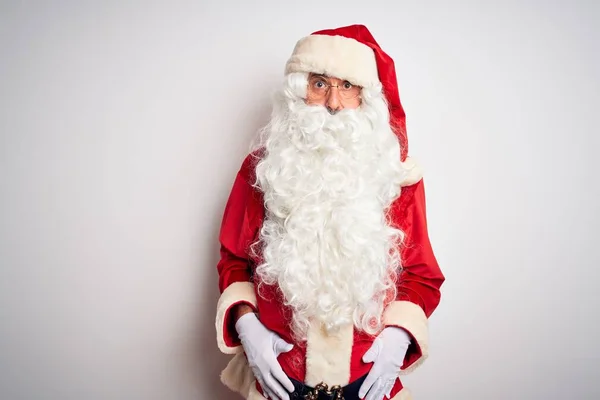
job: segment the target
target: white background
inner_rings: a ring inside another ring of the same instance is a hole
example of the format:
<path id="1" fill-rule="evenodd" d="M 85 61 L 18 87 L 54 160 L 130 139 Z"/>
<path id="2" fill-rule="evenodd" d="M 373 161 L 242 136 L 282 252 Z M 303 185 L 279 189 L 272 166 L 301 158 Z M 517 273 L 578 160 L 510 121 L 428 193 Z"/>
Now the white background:
<path id="1" fill-rule="evenodd" d="M 0 15 L 0 398 L 8 400 L 177 400 L 238 398 L 220 384 L 217 376 L 228 360 L 217 351 L 214 324 L 217 290 L 218 230 L 226 198 L 251 138 L 268 117 L 270 92 L 279 84 L 285 62 L 297 39 L 316 30 L 364 22 L 396 63 L 402 101 L 406 109 L 411 153 L 424 165 L 431 241 L 447 280 L 441 304 L 431 320 L 431 358 L 405 381 L 418 400 L 600 399 L 598 282 L 600 262 L 598 238 L 599 219 L 598 110 L 600 103 L 600 5 L 593 1 L 535 1 L 460 2 L 433 1 L 289 2 L 272 0 L 259 2 L 77 2 L 2 2 Z"/>

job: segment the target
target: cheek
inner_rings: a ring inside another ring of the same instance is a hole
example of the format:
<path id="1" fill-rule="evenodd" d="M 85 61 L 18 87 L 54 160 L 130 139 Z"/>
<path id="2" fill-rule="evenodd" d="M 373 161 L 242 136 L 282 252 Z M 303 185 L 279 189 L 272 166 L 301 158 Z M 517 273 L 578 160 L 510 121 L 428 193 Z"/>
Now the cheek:
<path id="1" fill-rule="evenodd" d="M 306 104 L 311 105 L 322 105 L 324 106 L 326 102 L 326 99 L 324 98 L 320 100 L 310 99 L 312 98 L 306 98 L 305 101 Z"/>
<path id="2" fill-rule="evenodd" d="M 350 100 L 348 100 L 344 103 L 344 107 L 350 109 L 355 109 L 359 107 L 361 103 L 361 100 L 359 96 L 358 98 Z"/>

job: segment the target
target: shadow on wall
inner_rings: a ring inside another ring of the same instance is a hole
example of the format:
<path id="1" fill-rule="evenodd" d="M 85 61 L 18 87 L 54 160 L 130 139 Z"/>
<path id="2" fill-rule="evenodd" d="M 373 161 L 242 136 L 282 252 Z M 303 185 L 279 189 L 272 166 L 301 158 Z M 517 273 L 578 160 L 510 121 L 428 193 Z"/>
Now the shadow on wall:
<path id="1" fill-rule="evenodd" d="M 238 397 L 220 382 L 220 373 L 225 367 L 231 356 L 222 354 L 217 346 L 215 324 L 216 307 L 219 296 L 218 283 L 218 276 L 216 268 L 219 259 L 218 248 L 218 235 L 222 214 L 222 209 L 211 212 L 212 220 L 209 226 L 204 227 L 209 231 L 208 237 L 215 238 L 217 251 L 207 251 L 201 259 L 198 276 L 201 280 L 197 287 L 197 293 L 200 297 L 199 301 L 195 302 L 198 306 L 197 311 L 194 315 L 194 321 L 190 324 L 193 328 L 191 333 L 186 336 L 187 342 L 183 344 L 185 348 L 184 366 L 183 367 L 186 374 L 185 384 L 194 389 L 194 399 L 203 400 L 208 400 L 206 396 L 210 394 L 212 399 L 233 399 Z M 211 250 L 216 249 L 214 244 L 206 247 Z"/>
<path id="2" fill-rule="evenodd" d="M 215 325 L 216 307 L 219 298 L 217 264 L 219 260 L 219 245 L 218 238 L 224 210 L 235 176 L 222 177 L 222 187 L 216 188 L 215 193 L 222 193 L 221 199 L 214 203 L 218 206 L 209 214 L 213 217 L 209 224 L 198 228 L 208 231 L 202 236 L 212 238 L 206 252 L 200 259 L 197 275 L 201 281 L 198 285 L 199 303 L 198 312 L 194 314 L 196 319 L 193 323 L 193 331 L 188 337 L 190 342 L 184 343 L 186 354 L 185 358 L 187 365 L 183 366 L 187 372 L 186 384 L 194 388 L 197 400 L 205 400 L 208 393 L 215 399 L 241 399 L 242 397 L 231 391 L 220 382 L 220 374 L 233 356 L 221 353 L 217 346 Z M 269 94 L 263 92 L 258 101 L 252 101 L 245 119 L 245 126 L 251 128 L 240 133 L 239 137 L 244 137 L 248 145 L 260 128 L 267 123 L 271 110 L 271 104 Z M 248 151 L 248 146 L 243 147 L 243 151 L 236 157 L 231 157 L 231 162 L 236 164 L 230 168 L 236 173 Z"/>

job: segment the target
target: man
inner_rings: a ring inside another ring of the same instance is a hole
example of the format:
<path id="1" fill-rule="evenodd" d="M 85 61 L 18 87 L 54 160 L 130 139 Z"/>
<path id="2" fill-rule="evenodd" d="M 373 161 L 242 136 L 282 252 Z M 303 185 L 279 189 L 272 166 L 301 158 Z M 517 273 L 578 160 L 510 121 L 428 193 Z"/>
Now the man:
<path id="1" fill-rule="evenodd" d="M 383 52 L 365 26 L 355 25 L 312 33 L 298 42 L 287 64 L 285 82 L 275 99 L 272 117 L 239 170 L 224 212 L 220 235 L 221 257 L 218 265 L 220 293 L 216 321 L 218 345 L 225 354 L 236 354 L 221 375 L 222 382 L 247 399 L 410 399 L 399 377 L 416 369 L 428 355 L 427 319 L 440 303 L 440 288 L 445 279 L 439 268 L 428 237 L 423 182 L 418 166 L 408 157 L 405 117 L 399 98 L 393 60 Z"/>

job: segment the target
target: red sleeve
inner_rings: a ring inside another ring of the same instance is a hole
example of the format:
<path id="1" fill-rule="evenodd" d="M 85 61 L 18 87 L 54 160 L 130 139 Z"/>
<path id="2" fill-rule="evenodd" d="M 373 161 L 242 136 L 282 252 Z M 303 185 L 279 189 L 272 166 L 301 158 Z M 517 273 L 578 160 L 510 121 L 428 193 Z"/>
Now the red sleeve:
<path id="1" fill-rule="evenodd" d="M 238 172 L 227 202 L 225 208 L 220 230 L 219 238 L 220 246 L 220 259 L 217 265 L 219 277 L 219 289 L 221 293 L 230 285 L 235 282 L 250 281 L 251 272 L 249 264 L 248 253 L 248 247 L 253 235 L 249 213 L 252 206 L 251 202 L 253 198 L 252 193 L 252 189 L 240 172 Z"/>
<path id="2" fill-rule="evenodd" d="M 413 340 L 405 359 L 403 370 L 412 371 L 428 357 L 428 319 L 437 307 L 440 301 L 440 288 L 445 280 L 434 254 L 428 233 L 426 214 L 426 206 L 424 184 L 421 180 L 413 185 L 404 187 L 401 196 L 393 205 L 391 211 L 391 218 L 395 225 L 401 228 L 405 235 L 401 250 L 403 268 L 398 280 L 396 301 L 392 302 L 385 311 L 384 319 L 386 326 L 397 326 L 403 328 L 411 335 Z"/>
<path id="3" fill-rule="evenodd" d="M 244 303 L 256 309 L 256 298 L 253 284 L 251 280 L 251 270 L 249 252 L 249 248 L 255 238 L 259 227 L 262 205 L 261 197 L 257 190 L 251 185 L 251 167 L 252 157 L 248 156 L 237 174 L 224 211 L 219 235 L 220 249 L 220 257 L 217 266 L 220 296 L 217 308 L 216 328 L 219 347 L 224 353 L 236 353 L 240 351 L 240 343 L 235 330 L 231 312 L 234 306 Z"/>
<path id="4" fill-rule="evenodd" d="M 400 204 L 399 214 L 401 217 L 398 222 L 406 236 L 401 252 L 402 256 L 403 269 L 399 280 L 397 300 L 405 300 L 410 301 L 420 306 L 428 318 L 434 312 L 440 301 L 440 289 L 445 279 L 439 266 L 433 251 L 428 232 L 426 214 L 426 203 L 423 179 L 414 185 L 406 188 L 405 198 Z"/>

